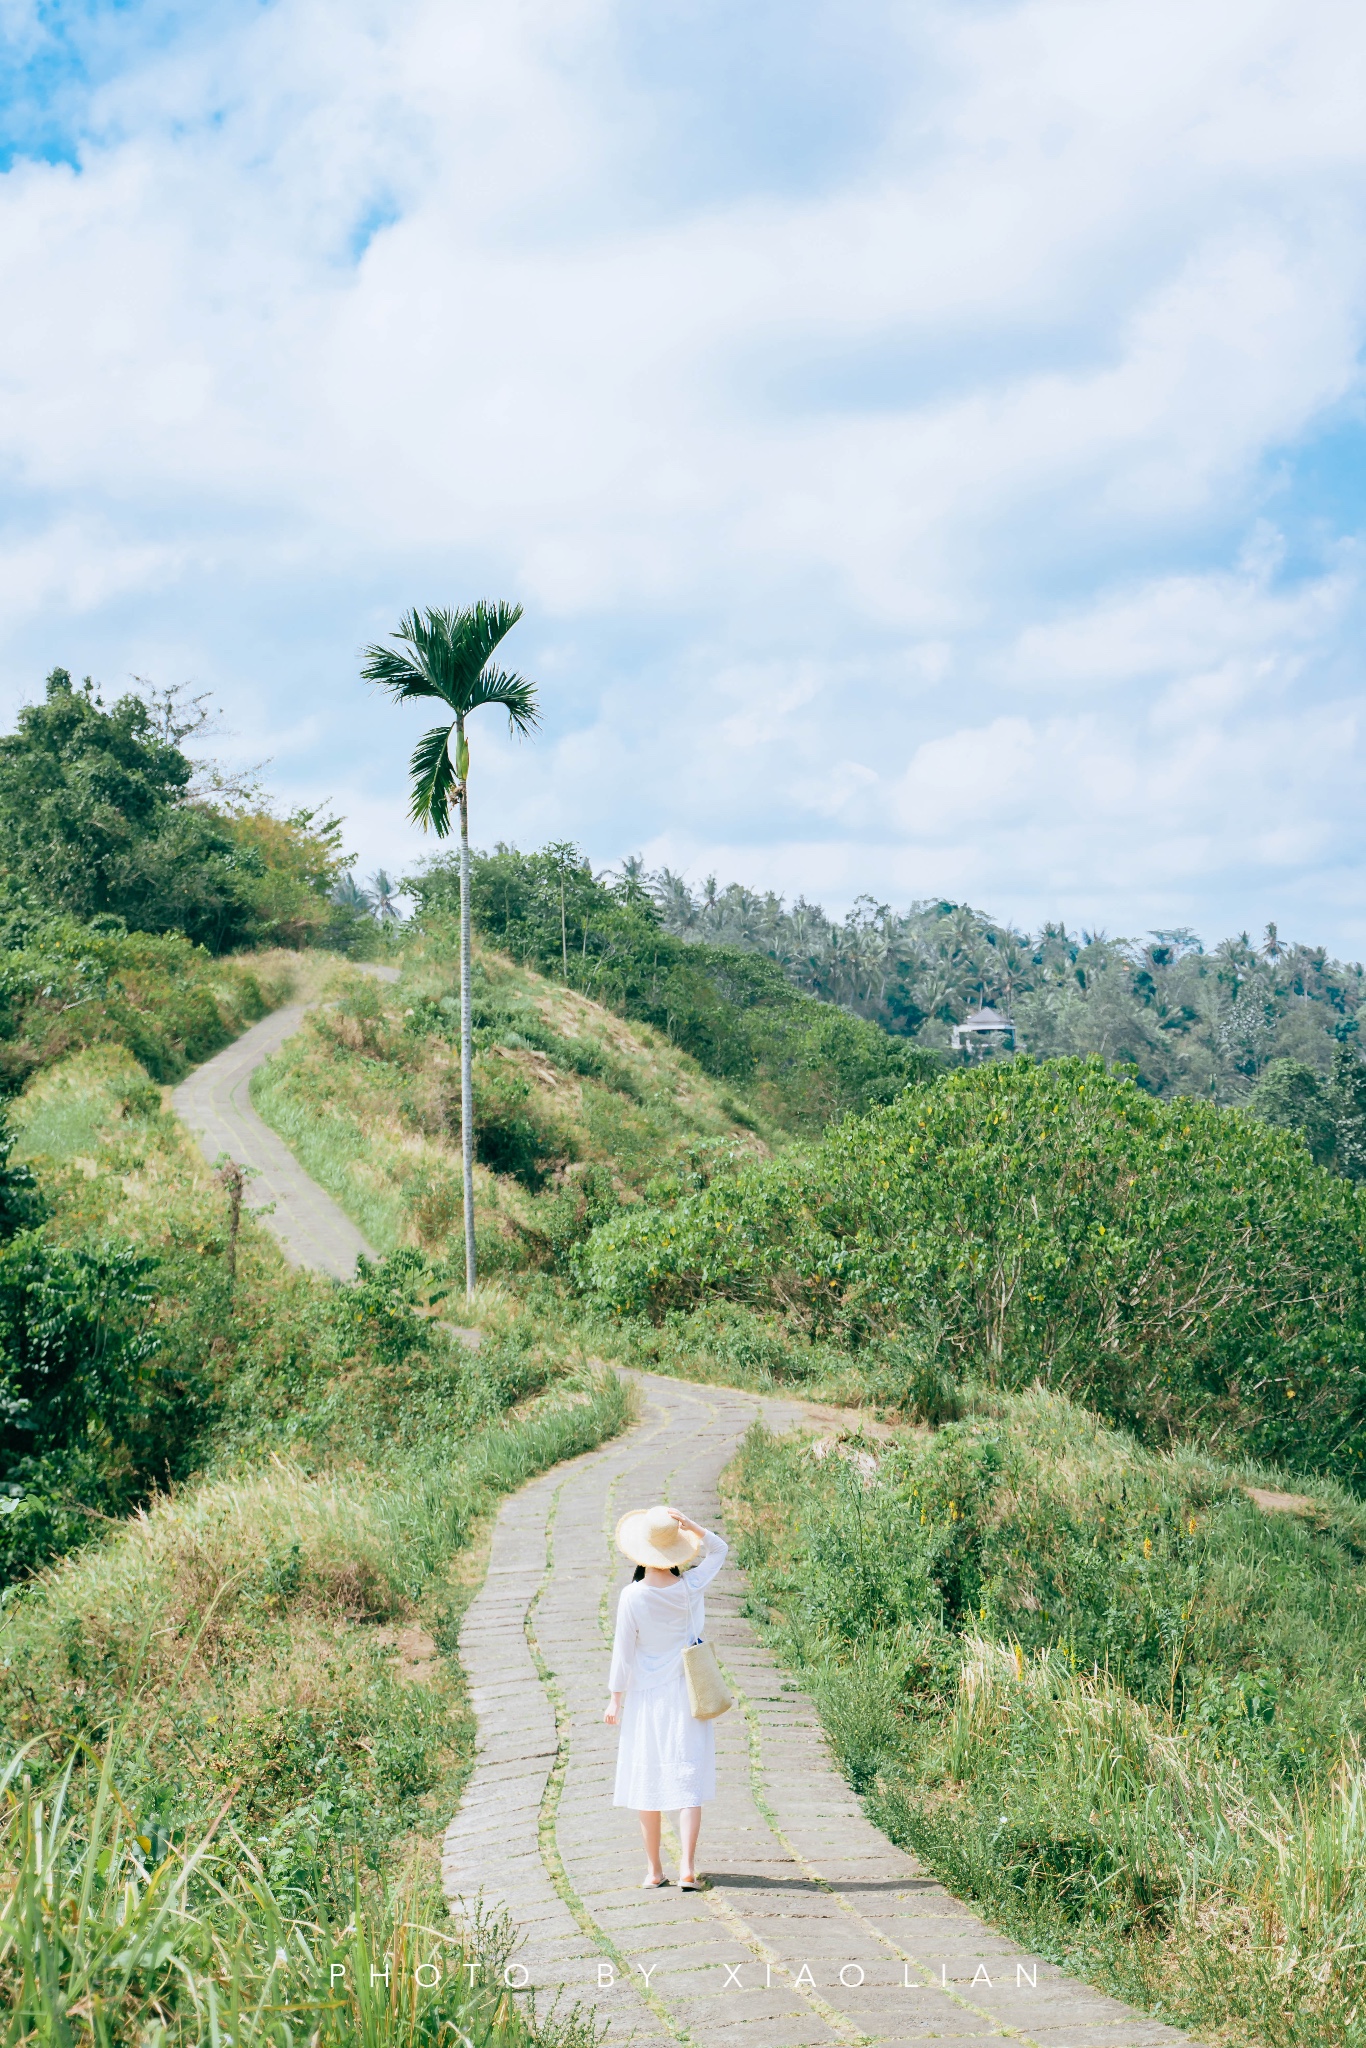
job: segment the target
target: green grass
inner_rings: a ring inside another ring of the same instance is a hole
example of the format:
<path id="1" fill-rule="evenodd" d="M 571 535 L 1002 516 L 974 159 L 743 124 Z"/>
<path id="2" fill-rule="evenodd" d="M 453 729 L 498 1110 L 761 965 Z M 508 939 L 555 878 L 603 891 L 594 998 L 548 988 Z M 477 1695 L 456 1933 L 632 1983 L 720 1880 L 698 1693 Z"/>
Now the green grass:
<path id="1" fill-rule="evenodd" d="M 373 1863 L 421 1815 L 430 1794 L 444 1813 L 468 1763 L 469 1727 L 451 1654 L 467 1585 L 457 1569 L 499 1496 L 549 1464 L 590 1447 L 622 1424 L 625 1398 L 618 1381 L 586 1373 L 556 1385 L 517 1419 L 502 1412 L 475 1430 L 393 1448 L 383 1460 L 312 1470 L 282 1457 L 160 1497 L 144 1515 L 26 1586 L 9 1590 L 0 1632 L 0 1713 L 12 1741 L 39 1741 L 49 1770 L 79 1742 L 105 1745 L 133 1702 L 157 1703 L 120 1768 L 125 1791 L 178 1835 L 232 1786 L 234 1821 L 262 1852 L 287 1858 L 311 1834 L 352 1843 Z M 398 1638 L 407 1630 L 431 1640 L 423 1684 L 405 1685 Z"/>
<path id="2" fill-rule="evenodd" d="M 451 1926 L 438 1890 L 415 1876 L 377 1900 L 358 1884 L 340 1917 L 298 1883 L 280 1887 L 221 1811 L 197 1837 L 176 1845 L 133 1817 L 113 1771 L 114 1750 L 101 1762 L 77 1751 L 48 1798 L 34 1793 L 22 1777 L 22 1753 L 0 1775 L 0 1978 L 8 2010 L 7 2039 L 14 2042 L 235 2043 L 245 2048 L 290 2048 L 302 2035 L 322 2048 L 390 2048 L 463 2036 L 479 2048 L 517 2048 L 537 2035 L 499 1992 L 498 1967 L 509 1942 L 492 1926 L 463 1936 Z M 551 2029 L 565 2046 L 581 2028 Z"/>
<path id="3" fill-rule="evenodd" d="M 562 1311 L 598 1353 L 639 1369 L 696 1381 L 741 1387 L 757 1392 L 799 1394 L 802 1398 L 868 1408 L 871 1415 L 884 1405 L 896 1409 L 905 1390 L 895 1373 L 878 1374 L 879 1359 L 868 1349 L 855 1356 L 838 1343 L 804 1338 L 776 1315 L 762 1316 L 724 1300 L 709 1302 L 695 1310 L 668 1312 L 655 1322 L 594 1312 L 592 1306 L 569 1296 L 563 1300 Z"/>
<path id="4" fill-rule="evenodd" d="M 252 1100 L 259 1113 L 284 1140 L 309 1175 L 338 1200 L 376 1250 L 386 1254 L 417 1235 L 408 1222 L 420 1189 L 446 1161 L 420 1142 L 405 1149 L 384 1071 L 368 1071 L 358 1062 L 335 1063 L 324 1054 L 326 1027 L 311 1019 L 293 1041 L 252 1078 Z M 300 1072 L 311 1067 L 306 1085 Z"/>
<path id="5" fill-rule="evenodd" d="M 401 1988 L 363 2012 L 365 1985 L 352 1968 L 345 1997 L 329 2001 L 332 1958 L 368 1964 L 372 1952 L 464 1957 L 439 1898 L 436 1844 L 473 1760 L 473 1725 L 454 1652 L 460 1613 L 477 1577 L 477 1542 L 499 1495 L 550 1464 L 591 1447 L 623 1423 L 626 1398 L 617 1380 L 582 1372 L 469 1432 L 450 1411 L 430 1438 L 391 1445 L 383 1458 L 310 1470 L 280 1457 L 157 1500 L 146 1514 L 8 1597 L 0 1633 L 0 1715 L 35 1792 L 12 1797 L 0 1865 L 0 1978 L 35 2039 L 58 2039 L 61 2012 L 86 2008 L 95 1984 L 108 2025 L 70 2038 L 135 2042 L 158 2011 L 172 2041 L 204 2039 L 207 2011 L 236 2039 L 285 2042 L 287 2024 L 336 2042 L 437 2040 L 443 2016 L 517 2042 L 527 2031 L 442 1963 L 439 1997 Z M 64 1801 L 60 1846 L 41 1860 L 56 1871 L 61 1897 L 38 1881 L 39 1799 Z M 138 1939 L 114 1938 L 130 1903 Z M 471 1958 L 497 1953 L 497 1937 L 468 1945 Z M 290 1959 L 282 1982 L 270 1979 L 278 1949 Z M 52 1939 L 45 1951 L 33 1930 L 45 1914 Z M 60 1898 L 85 1900 L 69 1921 Z"/>
<path id="6" fill-rule="evenodd" d="M 575 1336 L 489 1289 L 476 1302 L 483 1343 L 473 1353 L 446 1328 L 450 1274 L 410 1248 L 343 1288 L 286 1267 L 272 1236 L 248 1218 L 229 1277 L 225 1195 L 125 1046 L 100 1044 L 39 1073 L 14 1111 L 48 1210 L 40 1232 L 4 1250 L 55 1269 L 81 1245 L 117 1246 L 150 1281 L 142 1347 L 116 1402 L 39 1471 L 21 1461 L 22 1487 L 2 1523 L 12 1581 L 0 1595 L 0 1715 L 11 1764 L 0 1793 L 0 1974 L 13 2042 L 437 2042 L 455 2025 L 476 2044 L 592 2043 L 577 2021 L 542 2024 L 512 2010 L 495 1983 L 469 1986 L 464 1960 L 490 1970 L 508 1933 L 455 1934 L 439 1894 L 436 1845 L 472 1761 L 473 1727 L 454 1650 L 459 1617 L 478 1574 L 481 1539 L 501 1494 L 619 1429 L 627 1413 L 622 1383 L 588 1363 Z M 439 1983 L 371 1985 L 369 1965 L 384 1956 L 440 1959 Z M 138 1467 L 135 1454 L 156 1425 L 181 1461 L 175 1472 Z"/>
<path id="7" fill-rule="evenodd" d="M 33 922 L 19 942 L 0 952 L 0 1080 L 7 1092 L 74 1052 L 95 1045 L 118 1045 L 130 1052 L 157 1083 L 173 1083 L 288 996 L 300 973 L 309 974 L 303 956 L 279 947 L 230 958 L 215 958 L 177 934 L 99 932 L 73 919 L 59 917 Z"/>
<path id="8" fill-rule="evenodd" d="M 574 991 L 486 952 L 478 960 L 475 998 L 476 1202 L 483 1271 L 509 1273 L 555 1263 L 596 1218 L 598 1203 L 680 1191 L 765 1149 L 750 1114 L 648 1025 L 629 1025 Z M 381 1252 L 412 1245 L 443 1256 L 460 1235 L 457 965 L 442 946 L 428 939 L 407 946 L 399 985 L 364 984 L 319 1010 L 253 1081 L 255 1106 Z"/>
<path id="9" fill-rule="evenodd" d="M 1366 2033 L 1366 1506 L 1328 1481 L 1303 1494 L 1283 1473 L 1231 1467 L 1190 1451 L 1158 1456 L 1056 1395 L 977 1392 L 974 1413 L 937 1431 L 904 1432 L 893 1442 L 749 1438 L 726 1481 L 755 1614 L 788 1665 L 812 1691 L 843 1768 L 876 1822 L 1012 1934 L 1110 1990 L 1197 2032 L 1229 2042 L 1358 2048 Z M 1258 1506 L 1248 1490 L 1287 1494 L 1290 1509 Z"/>
<path id="10" fill-rule="evenodd" d="M 160 1095 L 144 1069 L 123 1046 L 108 1044 L 68 1058 L 31 1085 L 19 1112 L 16 1159 L 43 1159 L 64 1167 L 81 1158 L 94 1160 L 110 1131 L 111 1121 L 129 1116 L 155 1117 L 161 1106 Z"/>

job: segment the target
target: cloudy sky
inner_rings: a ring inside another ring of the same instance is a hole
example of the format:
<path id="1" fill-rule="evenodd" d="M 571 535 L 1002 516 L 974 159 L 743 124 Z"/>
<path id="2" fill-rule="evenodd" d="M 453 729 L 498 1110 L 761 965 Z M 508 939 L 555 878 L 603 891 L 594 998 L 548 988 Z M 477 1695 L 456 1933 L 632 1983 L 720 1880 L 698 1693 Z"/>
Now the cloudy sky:
<path id="1" fill-rule="evenodd" d="M 359 654 L 410 606 L 515 596 L 527 611 L 505 654 L 543 688 L 545 731 L 519 746 L 490 722 L 475 739 L 475 838 L 576 838 L 601 865 L 627 854 L 842 904 L 948 895 L 1032 925 L 1049 916 L 1118 934 L 1189 923 L 1210 936 L 1262 924 L 1366 954 L 1366 404 L 1366 13 L 1357 0 L 951 0 L 247 0 L 0 0 L 6 68 L 0 170 L 0 697 L 5 723 L 58 663 L 117 692 L 132 675 L 211 691 L 226 711 L 221 759 L 271 762 L 266 781 L 286 801 L 333 798 L 366 870 L 423 850 L 404 820 L 406 755 L 424 722 L 365 691 Z"/>

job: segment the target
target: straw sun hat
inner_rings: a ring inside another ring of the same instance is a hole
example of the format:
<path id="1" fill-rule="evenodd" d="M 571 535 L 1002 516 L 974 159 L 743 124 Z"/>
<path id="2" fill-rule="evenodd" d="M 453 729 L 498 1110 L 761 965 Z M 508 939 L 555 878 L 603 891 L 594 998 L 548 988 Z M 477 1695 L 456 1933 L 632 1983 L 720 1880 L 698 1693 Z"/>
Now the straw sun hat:
<path id="1" fill-rule="evenodd" d="M 659 1505 L 647 1509 L 629 1512 L 620 1519 L 616 1528 L 615 1539 L 618 1549 L 634 1564 L 665 1569 L 685 1567 L 694 1562 L 702 1547 L 701 1538 L 681 1529 L 665 1506 Z"/>

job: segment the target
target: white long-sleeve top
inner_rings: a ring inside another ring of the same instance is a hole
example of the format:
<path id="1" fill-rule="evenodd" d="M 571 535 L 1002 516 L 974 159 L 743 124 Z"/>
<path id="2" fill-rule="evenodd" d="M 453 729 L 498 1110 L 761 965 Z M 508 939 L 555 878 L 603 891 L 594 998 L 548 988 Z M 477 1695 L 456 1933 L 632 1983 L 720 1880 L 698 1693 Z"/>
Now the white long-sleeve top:
<path id="1" fill-rule="evenodd" d="M 725 1541 L 707 1529 L 698 1562 L 666 1586 L 653 1586 L 644 1580 L 627 1583 L 619 1597 L 608 1688 L 613 1693 L 657 1688 L 675 1678 L 681 1669 L 685 1645 L 703 1639 L 706 1609 L 701 1590 L 718 1574 L 729 1551 Z"/>

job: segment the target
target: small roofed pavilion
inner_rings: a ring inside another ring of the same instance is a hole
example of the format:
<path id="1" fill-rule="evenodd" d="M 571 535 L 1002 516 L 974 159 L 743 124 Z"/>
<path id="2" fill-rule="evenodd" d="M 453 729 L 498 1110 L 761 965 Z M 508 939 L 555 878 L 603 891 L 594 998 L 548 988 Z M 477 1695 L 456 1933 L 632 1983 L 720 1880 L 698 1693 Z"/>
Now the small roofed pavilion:
<path id="1" fill-rule="evenodd" d="M 953 1050 L 973 1053 L 1015 1050 L 1015 1028 L 1012 1020 L 989 1006 L 983 1006 L 952 1028 L 951 1041 Z"/>

